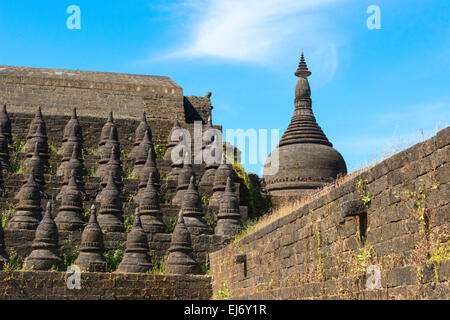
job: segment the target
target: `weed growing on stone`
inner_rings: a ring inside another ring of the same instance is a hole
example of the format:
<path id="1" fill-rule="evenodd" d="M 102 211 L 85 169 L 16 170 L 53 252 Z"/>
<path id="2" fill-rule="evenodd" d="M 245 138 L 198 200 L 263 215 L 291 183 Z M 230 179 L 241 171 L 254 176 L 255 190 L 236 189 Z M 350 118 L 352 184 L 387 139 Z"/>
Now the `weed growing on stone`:
<path id="1" fill-rule="evenodd" d="M 13 158 L 11 162 L 11 171 L 16 174 L 22 174 L 24 173 L 23 162 L 21 161 L 19 161 L 17 154 L 13 157 Z"/>
<path id="2" fill-rule="evenodd" d="M 94 177 L 96 170 L 97 172 L 98 166 L 96 165 L 92 167 L 88 167 L 86 168 L 87 170 L 87 176 L 90 177 Z"/>
<path id="3" fill-rule="evenodd" d="M 166 270 L 165 265 L 165 259 L 160 260 L 154 259 L 152 261 L 153 267 L 150 271 L 149 269 L 149 273 L 156 275 L 164 274 Z"/>
<path id="4" fill-rule="evenodd" d="M 212 275 L 212 271 L 211 271 L 209 262 L 207 262 L 205 263 L 200 266 L 200 270 L 201 274 L 208 275 Z"/>
<path id="5" fill-rule="evenodd" d="M 215 300 L 226 300 L 230 299 L 231 296 L 231 292 L 228 286 L 228 281 L 226 280 L 222 280 L 222 287 L 217 290 L 215 298 L 217 299 Z"/>
<path id="6" fill-rule="evenodd" d="M 57 147 L 55 142 L 52 141 L 48 146 L 49 148 L 50 154 L 56 155 L 58 152 L 58 147 Z"/>
<path id="7" fill-rule="evenodd" d="M 67 239 L 65 243 L 62 252 L 63 261 L 66 268 L 74 264 L 75 261 L 78 256 L 79 252 L 79 247 L 78 245 L 74 245 L 70 239 Z"/>
<path id="8" fill-rule="evenodd" d="M 124 224 L 125 230 L 127 233 L 130 232 L 133 226 L 134 220 L 134 215 L 127 215 L 124 220 Z"/>
<path id="9" fill-rule="evenodd" d="M 118 249 L 114 250 L 110 250 L 104 253 L 104 256 L 107 262 L 107 266 L 108 272 L 113 272 L 115 271 L 122 260 L 125 253 L 123 249 Z"/>
<path id="10" fill-rule="evenodd" d="M 8 226 L 9 221 L 11 220 L 14 214 L 14 204 L 8 202 L 7 205 L 8 207 L 9 208 L 2 212 L 1 217 L 1 223 L 3 230 L 6 230 Z"/>
<path id="11" fill-rule="evenodd" d="M 177 222 L 176 219 L 172 218 L 170 218 L 168 225 L 168 233 L 173 233 L 174 228 L 175 230 L 176 222 Z"/>
<path id="12" fill-rule="evenodd" d="M 165 153 L 167 149 L 167 144 L 159 139 L 153 139 L 153 142 L 156 155 L 157 159 L 159 159 L 163 158 Z"/>
<path id="13" fill-rule="evenodd" d="M 25 141 L 20 140 L 20 139 L 17 135 L 13 134 L 12 137 L 12 151 L 16 153 L 20 152 L 24 152 Z"/>
<path id="14" fill-rule="evenodd" d="M 3 265 L 3 270 L 5 271 L 9 271 L 22 270 L 23 266 L 23 258 L 19 256 L 17 252 L 13 249 L 12 248 L 9 252 L 9 261 Z"/>

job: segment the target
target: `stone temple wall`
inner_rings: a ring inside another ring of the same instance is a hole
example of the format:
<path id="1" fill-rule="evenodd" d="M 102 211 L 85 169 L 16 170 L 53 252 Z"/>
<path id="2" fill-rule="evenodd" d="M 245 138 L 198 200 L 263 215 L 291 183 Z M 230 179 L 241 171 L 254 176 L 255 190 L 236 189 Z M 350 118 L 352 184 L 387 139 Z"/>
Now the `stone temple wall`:
<path id="1" fill-rule="evenodd" d="M 432 138 L 403 151 L 376 165 L 346 178 L 323 190 L 299 208 L 221 250 L 210 254 L 211 269 L 213 276 L 213 293 L 226 292 L 234 299 L 448 299 L 450 295 L 450 262 L 448 255 L 450 240 L 450 126 Z"/>
<path id="2" fill-rule="evenodd" d="M 158 124 L 157 129 L 165 139 L 171 128 L 176 115 L 182 123 L 192 123 L 196 120 L 206 122 L 211 113 L 211 102 L 209 97 L 183 96 L 183 89 L 168 77 L 164 76 L 154 76 L 100 72 L 5 66 L 0 66 L 0 101 L 7 104 L 9 112 L 28 114 L 34 114 L 37 106 L 41 106 L 44 114 L 65 117 L 70 114 L 73 107 L 77 106 L 78 114 L 81 118 L 106 118 L 111 109 L 117 118 L 139 120 L 145 110 L 150 124 Z"/>
<path id="3" fill-rule="evenodd" d="M 117 300 L 123 300 L 127 299 L 136 300 L 206 300 L 212 297 L 210 276 L 196 276 L 136 274 L 92 273 L 81 273 L 81 289 L 68 289 L 66 284 L 67 274 L 63 272 L 14 271 L 10 272 L 0 271 L 0 300 L 7 300 Z"/>

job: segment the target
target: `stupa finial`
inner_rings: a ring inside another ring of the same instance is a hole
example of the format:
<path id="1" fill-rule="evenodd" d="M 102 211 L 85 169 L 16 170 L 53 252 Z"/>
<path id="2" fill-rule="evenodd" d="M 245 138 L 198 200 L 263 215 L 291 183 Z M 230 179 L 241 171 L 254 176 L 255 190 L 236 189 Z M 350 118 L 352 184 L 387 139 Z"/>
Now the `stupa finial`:
<path id="1" fill-rule="evenodd" d="M 298 77 L 307 77 L 311 75 L 311 73 L 308 68 L 305 61 L 304 56 L 303 50 L 302 48 L 300 62 L 296 71 L 295 74 Z"/>

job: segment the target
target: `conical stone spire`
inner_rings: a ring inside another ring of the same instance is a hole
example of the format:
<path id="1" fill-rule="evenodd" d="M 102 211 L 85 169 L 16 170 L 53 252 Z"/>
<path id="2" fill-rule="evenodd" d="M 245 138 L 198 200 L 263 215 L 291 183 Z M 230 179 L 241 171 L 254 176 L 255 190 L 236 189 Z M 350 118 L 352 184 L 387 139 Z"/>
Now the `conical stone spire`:
<path id="1" fill-rule="evenodd" d="M 12 137 L 11 124 L 9 116 L 7 112 L 6 105 L 7 104 L 4 104 L 0 111 L 0 132 L 2 132 L 5 136 L 8 142 L 8 144 L 12 144 Z"/>
<path id="2" fill-rule="evenodd" d="M 153 143 L 151 140 L 151 137 L 149 131 L 146 131 L 136 153 L 134 167 L 132 173 L 133 176 L 139 176 L 140 169 L 143 167 L 148 157 L 149 152 L 150 153 L 152 154 L 152 158 L 155 159 L 156 155 Z"/>
<path id="3" fill-rule="evenodd" d="M 38 142 L 36 142 L 32 153 L 27 154 L 27 158 L 24 161 L 24 178 L 25 178 L 24 182 L 28 181 L 27 179 L 32 172 L 36 183 L 39 183 L 39 188 L 42 192 L 45 184 L 44 167 L 45 169 L 45 160 L 40 156 L 39 151 L 39 146 Z"/>
<path id="4" fill-rule="evenodd" d="M 57 154 L 60 155 L 64 155 L 64 152 L 68 150 L 72 151 L 72 146 L 68 147 L 66 146 L 66 142 L 70 139 L 73 141 L 78 141 L 81 145 L 83 141 L 82 134 L 82 129 L 78 120 L 77 112 L 76 108 L 73 108 L 73 111 L 70 119 L 67 123 L 64 129 L 63 133 L 63 137 L 62 141 L 63 143 Z M 69 156 L 70 158 L 70 153 Z"/>
<path id="5" fill-rule="evenodd" d="M 178 119 L 178 115 L 176 115 L 175 121 L 167 140 L 168 142 L 167 148 L 163 158 L 165 160 L 171 160 L 171 153 L 173 149 L 182 139 L 183 138 L 172 140 L 172 134 L 176 131 L 182 128 L 181 127 L 181 126 Z"/>
<path id="6" fill-rule="evenodd" d="M 122 195 L 117 185 L 116 184 L 112 175 L 110 175 L 107 184 L 99 196 L 100 206 L 98 221 L 102 229 L 106 232 L 124 232 L 124 227 L 122 213 Z"/>
<path id="7" fill-rule="evenodd" d="M 82 233 L 81 239 L 80 252 L 74 264 L 80 267 L 81 271 L 94 272 L 105 272 L 107 264 L 105 257 L 103 255 L 104 246 L 103 241 L 103 235 L 99 225 L 97 221 L 95 205 L 92 205 L 90 215 L 90 219 L 87 225 Z"/>
<path id="8" fill-rule="evenodd" d="M 215 173 L 213 187 L 213 193 L 209 201 L 209 208 L 215 207 L 219 207 L 221 198 L 226 186 L 227 180 L 229 178 L 233 179 L 233 173 L 232 166 L 226 160 L 225 156 L 223 155 L 221 164 L 218 168 Z"/>
<path id="9" fill-rule="evenodd" d="M 7 135 L 3 132 L 3 129 L 0 125 L 0 162 L 4 168 L 10 168 L 10 163 L 9 146 L 9 140 Z"/>
<path id="10" fill-rule="evenodd" d="M 9 257 L 5 250 L 6 246 L 4 240 L 4 234 L 3 229 L 1 223 L 0 224 L 0 269 L 2 269 L 4 265 L 4 264 L 9 262 Z"/>
<path id="11" fill-rule="evenodd" d="M 264 169 L 264 177 L 269 193 L 273 196 L 288 196 L 300 197 L 312 190 L 319 188 L 332 181 L 340 174 L 346 174 L 347 170 L 342 156 L 334 149 L 318 124 L 312 111 L 311 92 L 307 77 L 312 74 L 307 67 L 302 53 L 299 65 L 295 75 L 299 77 L 295 91 L 295 108 L 290 124 L 284 133 L 277 149 L 269 156 Z"/>
<path id="12" fill-rule="evenodd" d="M 207 125 L 205 131 L 205 136 L 203 140 L 203 153 L 206 165 L 205 167 L 205 171 L 198 185 L 205 188 L 213 188 L 214 179 L 216 171 L 219 166 L 219 164 L 216 158 L 221 155 L 215 152 L 222 152 L 222 149 L 216 150 L 214 143 L 217 137 L 214 135 L 210 136 L 207 131 L 212 128 L 211 116 L 209 116 Z M 220 147 L 223 145 L 221 143 Z M 220 157 L 217 159 L 222 159 Z"/>
<path id="13" fill-rule="evenodd" d="M 178 174 L 177 181 L 177 191 L 173 199 L 172 200 L 172 205 L 181 205 L 183 200 L 184 193 L 185 193 L 189 186 L 191 177 L 194 176 L 195 178 L 195 174 L 193 170 L 190 157 L 189 152 L 186 152 L 185 155 L 183 163 L 183 167 L 181 169 Z"/>
<path id="14" fill-rule="evenodd" d="M 82 178 L 87 173 L 84 164 L 84 160 L 82 154 L 82 147 L 81 143 L 69 144 L 70 140 L 65 143 L 67 144 L 65 148 L 61 164 L 58 168 L 56 174 L 58 176 L 63 176 L 67 169 L 76 171 L 76 175 L 78 179 Z"/>
<path id="15" fill-rule="evenodd" d="M 185 223 L 190 233 L 195 235 L 202 234 L 208 234 L 208 228 L 207 224 L 203 218 L 202 202 L 196 186 L 194 176 L 191 176 L 189 186 L 185 193 L 184 193 L 182 205 L 182 211 Z"/>
<path id="16" fill-rule="evenodd" d="M 36 128 L 35 133 L 30 136 L 26 143 L 25 148 L 27 154 L 31 154 L 34 150 L 37 142 L 39 154 L 43 161 L 45 165 L 45 172 L 50 168 L 49 161 L 50 156 L 48 146 L 48 140 L 45 128 L 45 124 L 39 123 Z"/>
<path id="17" fill-rule="evenodd" d="M 27 140 L 31 138 L 34 133 L 35 133 L 38 126 L 40 124 L 44 127 L 41 129 L 44 134 L 47 135 L 46 126 L 45 122 L 42 115 L 41 109 L 42 108 L 38 107 L 34 117 L 31 122 L 29 126 L 29 130 L 26 139 L 27 137 Z"/>
<path id="18" fill-rule="evenodd" d="M 103 146 L 106 142 L 111 136 L 110 130 L 114 130 L 113 134 L 113 138 L 115 138 L 115 140 L 118 140 L 118 136 L 117 129 L 114 122 L 113 116 L 113 112 L 111 111 L 110 110 L 109 115 L 107 121 L 103 127 L 101 133 L 100 139 L 99 146 Z M 113 129 L 111 128 L 115 128 L 115 130 Z"/>
<path id="19" fill-rule="evenodd" d="M 75 177 L 77 188 L 82 194 L 84 198 L 86 196 L 84 187 L 85 183 L 83 177 L 87 173 L 84 165 L 82 161 L 78 157 L 78 151 L 74 148 L 72 155 L 70 159 L 65 166 L 64 171 L 62 186 L 60 191 L 55 200 L 60 200 L 66 189 L 70 179 L 72 175 Z"/>
<path id="20" fill-rule="evenodd" d="M 62 197 L 61 205 L 57 215 L 55 221 L 59 230 L 68 231 L 73 231 L 82 230 L 84 223 L 82 216 L 83 206 L 82 198 L 82 194 L 78 185 L 75 178 L 74 172 L 72 172 L 69 182 L 62 194 L 61 199 Z"/>
<path id="21" fill-rule="evenodd" d="M 242 229 L 242 221 L 240 211 L 238 197 L 237 199 L 232 181 L 230 177 L 228 177 L 226 187 L 224 192 L 221 198 L 217 224 L 215 231 L 215 235 L 227 236 L 231 237 L 239 233 Z"/>
<path id="22" fill-rule="evenodd" d="M 32 244 L 32 251 L 29 256 L 25 259 L 24 263 L 25 269 L 42 270 L 49 270 L 56 266 L 57 269 L 62 268 L 63 262 L 58 253 L 59 246 L 58 243 L 58 229 L 52 217 L 52 212 L 51 203 L 48 202 L 44 217 L 36 229 L 35 238 Z"/>
<path id="23" fill-rule="evenodd" d="M 112 149 L 110 154 L 110 158 L 108 162 L 104 168 L 104 172 L 103 177 L 101 183 L 102 187 L 106 186 L 110 175 L 112 175 L 115 182 L 117 186 L 121 187 L 123 186 L 122 177 L 123 171 L 122 167 L 122 163 L 120 159 L 120 151 L 118 146 L 114 145 Z"/>
<path id="24" fill-rule="evenodd" d="M 308 69 L 305 62 L 302 51 L 301 59 L 299 66 L 295 74 L 299 78 L 295 92 L 295 111 L 290 123 L 281 140 L 279 146 L 300 143 L 308 143 L 321 144 L 332 147 L 332 145 L 327 138 L 317 123 L 312 111 L 311 92 L 307 78 L 311 73 Z"/>
<path id="25" fill-rule="evenodd" d="M 114 147 L 118 147 L 117 148 L 119 155 L 119 160 L 120 158 L 120 144 L 118 140 L 117 132 L 117 128 L 114 126 L 115 127 L 111 127 L 109 138 L 106 140 L 104 145 L 103 145 L 99 148 L 100 158 L 99 163 L 99 167 L 95 174 L 96 177 L 100 177 L 103 178 L 106 173 L 107 164 L 111 158 L 111 154 L 113 151 Z"/>
<path id="26" fill-rule="evenodd" d="M 19 201 L 16 207 L 15 212 L 13 218 L 9 221 L 8 228 L 10 230 L 36 230 L 42 218 L 41 214 L 42 210 L 41 205 L 41 194 L 38 186 L 34 178 L 33 172 L 29 176 L 28 181 L 22 186 L 17 195 Z"/>
<path id="27" fill-rule="evenodd" d="M 162 219 L 162 215 L 159 203 L 159 195 L 154 185 L 153 180 L 151 176 L 149 176 L 146 186 L 140 197 L 139 202 L 139 210 L 141 214 L 141 220 L 143 229 L 147 233 L 162 233 L 166 232 L 166 226 Z"/>
<path id="28" fill-rule="evenodd" d="M 139 175 L 138 173 L 139 178 L 138 191 L 137 195 L 134 197 L 134 201 L 139 204 L 139 200 L 143 191 L 147 187 L 147 182 L 150 176 L 152 177 L 152 181 L 156 190 L 159 190 L 160 185 L 159 172 L 156 166 L 156 162 L 154 157 L 152 153 L 148 151 L 147 159 L 143 167 L 139 171 Z"/>
<path id="29" fill-rule="evenodd" d="M 139 146 L 145 135 L 146 131 L 149 131 L 150 139 L 151 142 L 152 138 L 152 132 L 150 127 L 147 122 L 146 116 L 146 112 L 144 111 L 142 116 L 141 121 L 137 128 L 136 128 L 134 141 L 133 144 L 133 148 L 128 157 L 130 159 L 136 159 L 137 151 L 138 153 Z"/>
<path id="30" fill-rule="evenodd" d="M 200 274 L 200 268 L 193 255 L 193 252 L 191 240 L 191 236 L 185 224 L 183 216 L 181 212 L 180 212 L 178 220 L 172 235 L 172 239 L 171 244 L 169 249 L 169 253 L 166 265 L 166 269 L 168 273 L 175 274 Z"/>
<path id="31" fill-rule="evenodd" d="M 127 236 L 125 255 L 122 260 L 118 267 L 117 272 L 126 273 L 144 273 L 152 269 L 153 266 L 151 262 L 151 258 L 149 254 L 149 249 L 147 236 L 142 227 L 141 222 L 139 211 L 140 210 L 136 209 L 134 223 L 131 232 Z"/>

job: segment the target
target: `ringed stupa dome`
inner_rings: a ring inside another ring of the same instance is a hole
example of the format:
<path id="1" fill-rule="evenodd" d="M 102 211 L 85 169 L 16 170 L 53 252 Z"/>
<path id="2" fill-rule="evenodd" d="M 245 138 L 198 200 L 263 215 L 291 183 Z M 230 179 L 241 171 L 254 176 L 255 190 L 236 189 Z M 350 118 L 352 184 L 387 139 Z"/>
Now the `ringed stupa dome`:
<path id="1" fill-rule="evenodd" d="M 268 192 L 273 196 L 301 197 L 312 190 L 319 188 L 335 180 L 339 174 L 347 174 L 346 163 L 340 153 L 334 149 L 332 144 L 327 138 L 317 122 L 312 110 L 311 93 L 308 78 L 311 74 L 307 67 L 302 51 L 300 62 L 295 74 L 298 78 L 295 93 L 295 107 L 293 116 L 277 147 L 269 156 L 264 167 L 263 175 Z"/>

